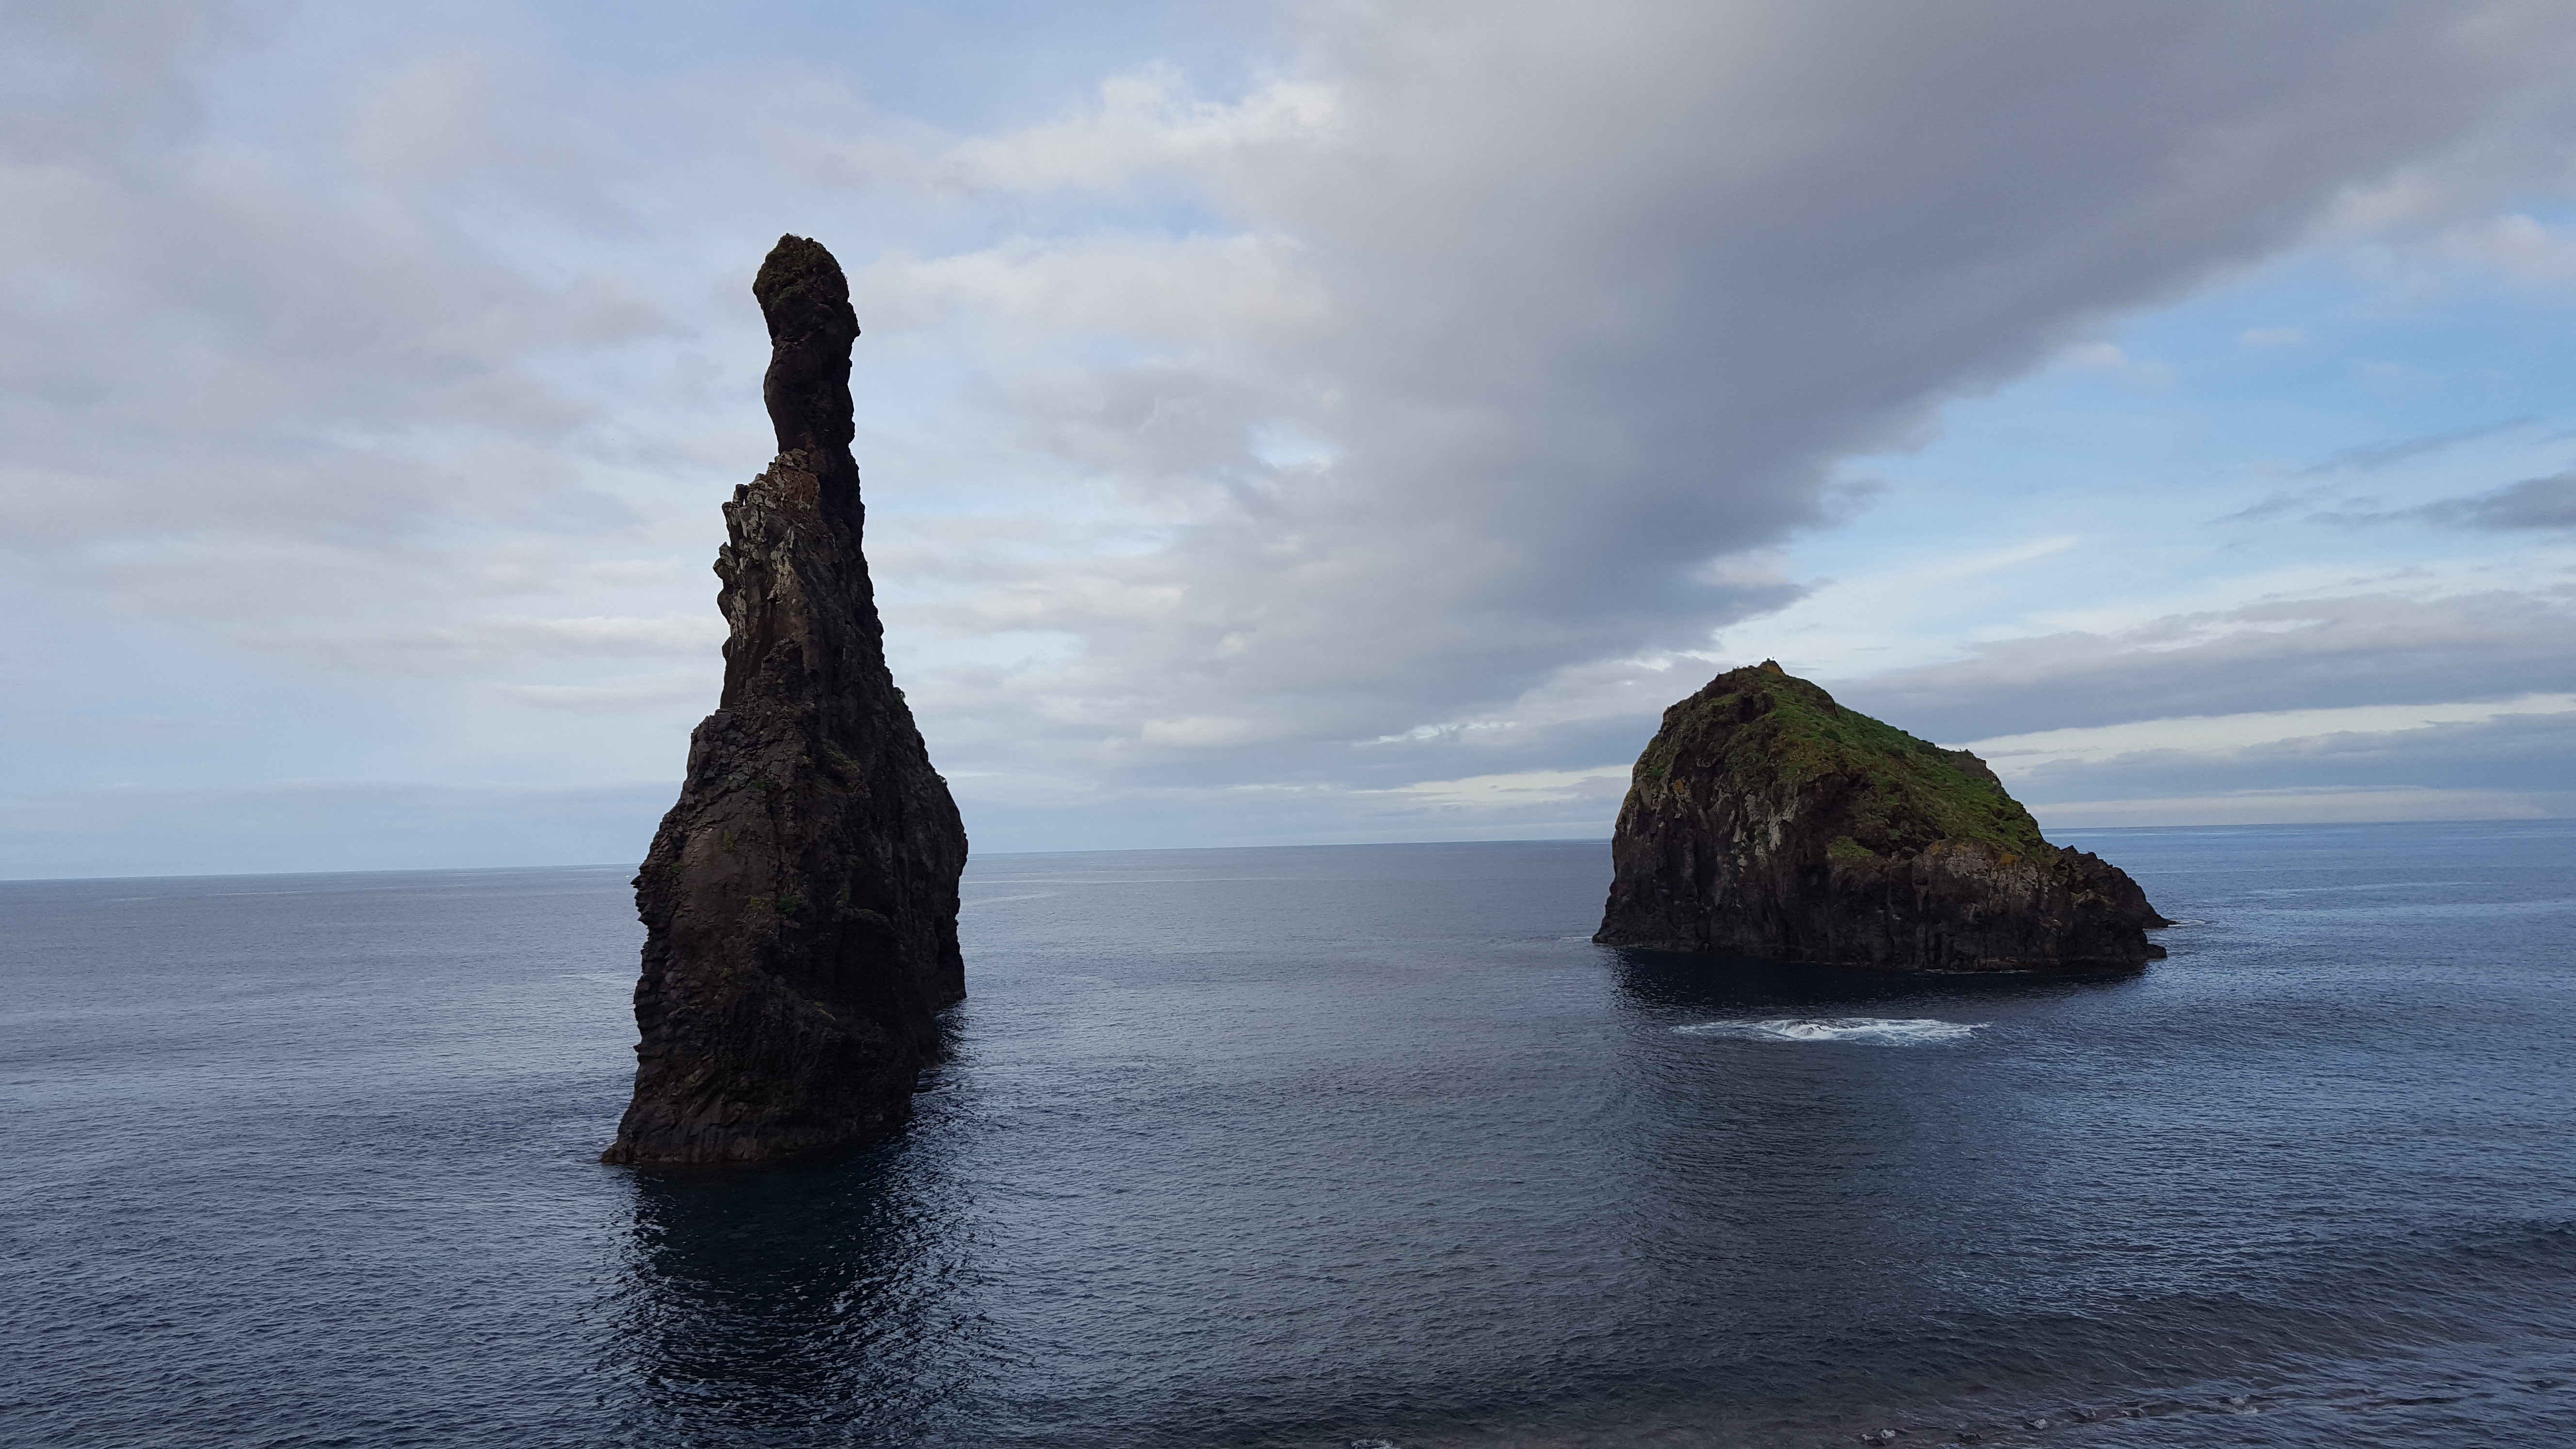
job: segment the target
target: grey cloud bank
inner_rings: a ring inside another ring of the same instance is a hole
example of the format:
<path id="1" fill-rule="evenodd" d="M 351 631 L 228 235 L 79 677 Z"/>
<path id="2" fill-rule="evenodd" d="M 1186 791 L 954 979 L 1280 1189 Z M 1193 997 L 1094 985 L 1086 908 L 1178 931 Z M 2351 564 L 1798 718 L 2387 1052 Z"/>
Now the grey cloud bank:
<path id="1" fill-rule="evenodd" d="M 288 779 L 233 788 L 103 788 L 22 795 L 10 801 L 10 829 L 0 837 L 0 876 L 25 879 L 516 866 L 623 861 L 638 854 L 631 843 L 639 826 L 648 838 L 672 791 L 664 782 L 553 789 L 349 780 L 309 781 Z"/>
<path id="2" fill-rule="evenodd" d="M 1858 501 L 1842 460 L 1931 438 L 1943 404 L 2025 374 L 2097 328 L 2333 228 L 2442 227 L 2566 167 L 2576 33 L 2555 5 L 2187 5 L 2121 10 L 2024 5 L 1435 5 L 1246 11 L 1235 91 L 1209 100 L 1144 29 L 1082 42 L 1115 53 L 1091 95 L 928 118 L 866 75 L 739 41 L 636 64 L 584 55 L 574 6 L 452 23 L 170 3 L 141 25 L 66 6 L 12 7 L 0 174 L 0 534 L 14 874 L 307 865 L 329 839 L 350 863 L 426 862 L 478 799 L 528 858 L 615 859 L 639 852 L 651 819 L 618 814 L 677 771 L 687 726 L 713 697 L 715 501 L 764 457 L 749 268 L 781 228 L 823 235 L 850 264 L 861 315 L 859 454 L 895 666 L 985 848 L 1606 833 L 1617 781 L 1656 713 L 1805 586 L 1759 563 L 1764 550 L 1831 531 Z M 2567 690 L 2567 596 L 2521 589 L 2433 596 L 2357 591 L 2191 613 L 2123 630 L 1964 641 L 1960 658 L 1846 681 L 1852 704 L 1945 739 L 2159 716 Z M 2529 530 L 2564 501 L 2546 477 L 2426 521 Z M 65 720 L 198 720 L 194 745 L 159 752 Z M 1063 20 L 1032 11 L 1004 47 L 1039 53 Z M 902 38 L 839 18 L 854 52 Z M 419 849 L 383 842 L 408 809 Z"/>
<path id="3" fill-rule="evenodd" d="M 2078 633 L 2016 640 L 1980 647 L 1964 660 L 1891 672 L 1844 686 L 1856 707 L 1922 722 L 1918 731 L 1949 739 L 2110 724 L 2124 720 L 2374 704 L 2498 699 L 2576 688 L 2576 598 L 2501 592 L 2429 599 L 2383 594 L 2256 604 L 2217 613 L 2172 616 L 2114 637 Z"/>
<path id="4" fill-rule="evenodd" d="M 2408 729 L 2334 732 L 2223 749 L 2138 751 L 2099 761 L 2053 761 L 2018 770 L 2009 755 L 1996 760 L 2013 790 L 2049 825 L 2190 823 L 2199 820 L 2251 823 L 2277 819 L 2284 798 L 2307 802 L 2310 813 L 2345 819 L 2538 818 L 2576 811 L 2576 756 L 2569 749 L 2576 711 L 2507 713 L 2487 721 L 2423 725 Z"/>
<path id="5" fill-rule="evenodd" d="M 2542 478 L 2529 479 L 2485 494 L 2425 506 L 2417 514 L 2432 521 L 2475 528 L 2551 530 L 2576 529 L 2576 470 Z"/>

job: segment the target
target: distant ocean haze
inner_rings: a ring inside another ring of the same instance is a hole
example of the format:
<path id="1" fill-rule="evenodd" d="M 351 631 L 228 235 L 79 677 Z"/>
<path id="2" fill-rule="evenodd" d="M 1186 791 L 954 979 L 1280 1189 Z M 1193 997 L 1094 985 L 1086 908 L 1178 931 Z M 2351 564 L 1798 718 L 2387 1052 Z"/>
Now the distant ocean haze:
<path id="1" fill-rule="evenodd" d="M 0 1441 L 45 1445 L 766 1443 L 967 1446 L 1818 1444 L 1899 1429 L 1907 1442 L 2092 1443 L 2114 1419 L 2121 1444 L 2554 1445 L 2576 1413 L 2576 970 L 2576 824 L 2543 823 L 2059 832 L 2128 869 L 2169 916 L 2169 961 L 2108 977 L 1926 976 L 1614 951 L 1592 945 L 1610 865 L 1600 842 L 988 855 L 969 866 L 964 924 L 969 993 L 909 1130 L 858 1157 L 792 1169 L 660 1175 L 600 1166 L 633 1070 L 631 867 L 2 884 L 0 1194 Z"/>

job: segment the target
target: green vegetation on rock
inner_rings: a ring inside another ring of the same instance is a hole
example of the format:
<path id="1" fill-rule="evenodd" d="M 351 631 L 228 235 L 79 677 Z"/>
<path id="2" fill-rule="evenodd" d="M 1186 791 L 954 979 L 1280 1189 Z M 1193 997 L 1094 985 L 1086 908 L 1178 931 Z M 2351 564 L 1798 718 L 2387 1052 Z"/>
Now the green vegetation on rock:
<path id="1" fill-rule="evenodd" d="M 1829 844 L 1829 857 L 1851 860 L 1913 852 L 1944 839 L 1975 840 L 2013 853 L 2036 854 L 2050 850 L 2035 821 L 1979 760 L 1964 751 L 1948 751 L 1876 719 L 1842 708 L 1822 688 L 1770 666 L 1733 670 L 1667 712 L 1664 727 L 1637 762 L 1633 788 L 1650 796 L 1669 788 L 1676 761 L 1688 757 L 1695 772 L 1712 769 L 1746 792 L 1783 796 L 1831 788 L 1846 795 L 1849 829 Z"/>

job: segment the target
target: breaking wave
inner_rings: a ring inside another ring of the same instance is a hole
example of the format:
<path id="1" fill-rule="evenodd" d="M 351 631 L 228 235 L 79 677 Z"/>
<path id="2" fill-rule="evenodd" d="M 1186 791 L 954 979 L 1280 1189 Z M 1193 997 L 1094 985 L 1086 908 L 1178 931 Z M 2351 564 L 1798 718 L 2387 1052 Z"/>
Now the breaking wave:
<path id="1" fill-rule="evenodd" d="M 1956 1023 L 1933 1019 L 1833 1018 L 1787 1018 L 1763 1020 L 1723 1020 L 1675 1027 L 1674 1031 L 1685 1035 L 1802 1042 L 1859 1042 L 1893 1046 L 1964 1039 L 1987 1023 Z"/>

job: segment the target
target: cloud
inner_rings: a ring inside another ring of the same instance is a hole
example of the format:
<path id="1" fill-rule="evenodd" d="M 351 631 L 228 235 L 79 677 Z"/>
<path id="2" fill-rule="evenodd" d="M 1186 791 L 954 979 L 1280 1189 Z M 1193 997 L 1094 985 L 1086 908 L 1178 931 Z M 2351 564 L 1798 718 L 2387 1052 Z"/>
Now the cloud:
<path id="1" fill-rule="evenodd" d="M 2528 416 L 2505 419 L 2495 422 L 2342 449 L 2315 464 L 2296 470 L 2291 476 L 2319 476 L 2336 473 L 2378 471 L 2529 426 L 2535 420 Z"/>
<path id="2" fill-rule="evenodd" d="M 1318 319 L 1327 301 L 1299 264 L 1298 245 L 1284 237 L 1231 236 L 1014 239 L 993 248 L 932 258 L 888 256 L 862 271 L 853 283 L 879 327 L 949 324 L 957 311 L 975 312 L 1033 335 L 1123 336 L 1166 346 L 1211 349 L 1248 334 L 1286 333 Z"/>
<path id="3" fill-rule="evenodd" d="M 2562 282 L 2576 278 L 2576 240 L 2554 231 L 2527 214 L 2509 213 L 2446 230 L 2437 241 L 2438 252 L 2449 258 L 2494 268 L 2516 279 L 2535 282 Z"/>
<path id="4" fill-rule="evenodd" d="M 2576 695 L 2561 693 L 2477 705 L 2379 706 L 2158 720 L 1981 741 L 1972 745 L 2046 825 L 2075 825 L 2542 818 L 2576 815 Z"/>
<path id="5" fill-rule="evenodd" d="M 1242 718 L 1201 716 L 1178 720 L 1145 720 L 1139 735 L 1145 743 L 1194 748 L 1240 744 L 1260 738 L 1264 730 L 1259 722 Z"/>
<path id="6" fill-rule="evenodd" d="M 112 11 L 70 0 L 37 0 L 13 6 L 8 16 L 10 44 L 0 50 L 0 157 L 10 166 L 147 164 L 161 148 L 190 134 L 201 120 L 203 107 L 187 80 L 231 37 L 239 23 L 237 7 L 222 0 L 140 0 Z M 101 55 L 114 55 L 117 64 L 97 65 Z"/>
<path id="7" fill-rule="evenodd" d="M 2502 717 L 2538 714 L 2567 716 L 2576 711 L 2576 695 L 2534 695 L 2512 700 L 2480 703 L 2451 702 L 2417 705 L 2363 705 L 2335 708 L 2143 719 L 2111 725 L 2036 732 L 1971 741 L 1965 746 L 1988 759 L 2000 771 L 2035 771 L 2063 765 L 2088 765 L 2147 756 L 2242 756 L 2248 751 L 2295 742 L 2350 739 L 2455 724 L 2483 724 Z"/>
<path id="8" fill-rule="evenodd" d="M 2076 804 L 2104 820 L 2103 806 L 2118 799 L 2145 813 L 2158 801 L 2203 801 L 2217 795 L 2272 799 L 2271 810 L 2284 811 L 2280 795 L 2349 795 L 2352 799 L 2305 813 L 2246 816 L 2229 806 L 2211 819 L 2431 818 L 2426 801 L 2484 795 L 2499 807 L 2519 797 L 2520 805 L 2464 811 L 2476 816 L 2558 814 L 2576 800 L 2576 698 L 2562 695 L 2521 700 L 2490 708 L 2434 707 L 2412 712 L 2387 707 L 2156 722 L 1979 745 L 2010 789 L 2037 813 L 2067 818 Z M 2350 813 L 2369 800 L 2380 815 Z"/>
<path id="9" fill-rule="evenodd" d="M 1276 147 L 1330 145 L 1346 135 L 1343 99 L 1332 84 L 1273 79 L 1231 105 L 1195 97 L 1176 67 L 1161 62 L 1102 82 L 1096 104 L 1051 121 L 992 136 L 966 139 L 947 150 L 939 168 L 959 184 L 1017 194 L 1065 189 L 1116 190 L 1147 178 L 1242 166 L 1256 153 Z"/>
<path id="10" fill-rule="evenodd" d="M 1328 13 L 1306 32 L 1332 123 L 1235 137 L 1229 111 L 1177 99 L 1168 76 L 975 152 L 1043 158 L 1072 136 L 1201 184 L 1239 237 L 1258 239 L 1266 278 L 1248 293 L 1299 299 L 1152 355 L 1173 330 L 1156 304 L 1133 305 L 1143 357 L 1006 382 L 1007 408 L 1030 451 L 1076 476 L 1110 480 L 1169 523 L 1155 546 L 1007 589 L 982 619 L 1051 620 L 1082 646 L 1019 677 L 1025 694 L 1135 702 L 1147 718 L 1273 720 L 1263 751 L 1234 765 L 1295 781 L 1351 769 L 1343 743 L 1508 713 L 1509 702 L 1592 662 L 1705 647 L 1713 629 L 1777 603 L 1711 565 L 1824 524 L 1828 465 L 1846 453 L 1908 435 L 1947 395 L 2037 364 L 2107 310 L 2149 299 L 2297 235 L 2349 187 L 2476 131 L 2492 88 L 2538 82 L 2526 56 L 2489 49 L 2522 13 L 2489 12 L 2489 32 L 2385 12 L 2332 35 L 2221 9 L 2166 23 L 2009 6 L 1932 17 L 1805 7 L 1695 11 L 1615 5 L 1578 23 L 1546 6 Z M 1104 236 L 1065 252 L 978 253 L 978 302 L 1036 318 L 1131 293 L 1163 238 Z M 1009 172 L 1024 187 L 1129 186 L 1139 166 L 1079 159 Z M 1325 463 L 1290 476 L 1257 443 L 1280 428 L 1317 440 Z M 1182 767 L 1144 749 L 1096 765 L 1139 782 Z M 2202 105 L 2194 125 L 2171 124 L 2178 89 Z M 1064 743 L 1026 735 L 1025 769 Z M 2069 85 L 2095 99 L 2079 112 L 2055 104 Z"/>
<path id="11" fill-rule="evenodd" d="M 675 793 L 676 781 L 566 788 L 517 787 L 468 782 L 290 779 L 243 786 L 184 788 L 124 787 L 37 793 L 9 800 L 12 827 L 0 840 L 0 879 L 176 874 L 207 875 L 435 868 L 465 862 L 488 866 L 610 864 L 631 868 Z"/>
<path id="12" fill-rule="evenodd" d="M 1587 799 L 1613 804 L 1624 795 L 1629 783 L 1630 767 L 1622 762 L 1576 770 L 1535 770 L 1475 776 L 1452 780 L 1416 782 L 1399 788 L 1395 793 L 1439 803 L 1483 807 L 1498 804 L 1550 804 Z"/>
<path id="13" fill-rule="evenodd" d="M 719 650 L 727 632 L 721 619 L 707 615 L 554 618 L 498 615 L 431 628 L 343 628 L 303 625 L 282 632 L 285 637 L 245 641 L 297 651 L 309 659 L 327 654 L 345 672 L 383 671 L 416 675 L 423 672 L 483 674 L 525 662 L 558 666 L 571 661 L 601 663 L 617 657 L 658 656 L 675 660 L 704 660 Z"/>
<path id="14" fill-rule="evenodd" d="M 2308 514 L 2305 521 L 2346 526 L 2365 526 L 2407 522 L 2428 523 L 2444 527 L 2510 532 L 2546 532 L 2576 528 L 2576 470 L 2527 480 L 2477 494 L 2445 499 L 2402 509 L 2373 508 L 2369 499 L 2353 500 Z M 2281 495 L 2234 515 L 2230 519 L 2251 519 L 2285 512 L 2316 501 L 2313 495 Z"/>
<path id="15" fill-rule="evenodd" d="M 2534 792 L 2527 790 L 2443 790 L 2409 785 L 2323 789 L 2265 789 L 2203 794 L 2056 802 L 2032 807 L 2034 815 L 2052 836 L 2063 830 L 2093 828 L 2526 820 L 2576 817 L 2576 792 Z"/>
<path id="16" fill-rule="evenodd" d="M 2105 373 L 2145 386 L 2164 386 L 2174 381 L 2174 370 L 2165 363 L 2133 359 L 2119 345 L 2105 342 L 2082 344 L 2064 354 L 2064 366 Z"/>
<path id="17" fill-rule="evenodd" d="M 1411 819 L 1536 791 L 1490 818 L 1566 830 L 1592 802 L 1547 781 L 1635 750 L 1637 729 L 1732 625 L 1796 598 L 1776 551 L 1846 515 L 1842 459 L 1923 439 L 1943 404 L 2046 365 L 2126 311 L 2173 297 L 2373 206 L 2447 223 L 2539 164 L 2497 135 L 2561 139 L 2576 37 L 2541 0 L 2312 10 L 2199 2 L 2115 12 L 2022 0 L 1949 6 L 1440 3 L 1285 11 L 1249 81 L 1212 94 L 1137 41 L 1138 59 L 1059 109 L 944 132 L 804 56 L 722 53 L 655 71 L 616 68 L 584 46 L 502 48 L 388 14 L 298 71 L 271 30 L 210 4 L 111 26 L 78 7 L 14 8 L 0 214 L 0 538 L 13 574 L 0 611 L 62 619 L 61 659 L 95 618 L 191 660 L 212 650 L 298 664 L 321 691 L 360 674 L 413 672 L 491 707 L 569 714 L 665 687 L 637 658 L 714 670 L 704 574 L 724 490 L 764 461 L 760 329 L 743 284 L 778 230 L 820 234 L 851 268 L 864 327 L 857 379 L 877 578 L 903 683 L 974 818 L 1098 825 L 1107 800 L 1139 821 L 1271 819 L 1288 833 Z M 2159 634 L 1998 644 L 1949 684 L 1902 674 L 1870 687 L 1948 721 L 2111 718 L 2200 658 L 2231 710 L 2266 696 L 2265 650 L 2308 639 L 2300 679 L 2367 657 L 2465 688 L 2468 635 L 2505 690 L 2556 688 L 2557 604 L 2353 599 L 2322 615 L 2212 615 Z M 616 749 L 681 748 L 657 713 Z M 2418 184 L 2469 156 L 2483 192 Z M 244 76 L 287 75 L 244 120 Z M 333 749 L 328 718 L 267 716 Z"/>
<path id="18" fill-rule="evenodd" d="M 453 607 L 456 556 L 505 534 L 573 533 L 638 521 L 578 460 L 619 424 L 620 402 L 575 380 L 588 363 L 683 331 L 651 291 L 609 263 L 554 269 L 486 240 L 480 205 L 596 211 L 603 159 L 525 76 L 483 54 L 452 49 L 366 69 L 321 101 L 307 144 L 288 152 L 219 139 L 210 129 L 200 78 L 255 35 L 231 6 L 174 6 L 113 25 L 59 24 L 62 7 L 15 10 L 50 42 L 41 68 L 82 124 L 56 128 L 10 113 L 11 160 L 0 171 L 0 269 L 0 432 L 0 547 L 58 586 L 98 588 L 127 608 L 176 616 L 303 612 Z"/>
<path id="19" fill-rule="evenodd" d="M 2498 700 L 2576 690 L 2576 598 L 2500 591 L 2422 596 L 2382 593 L 2268 601 L 2233 608 L 2169 615 L 2114 633 L 2069 632 L 1986 643 L 1955 662 L 1909 668 L 1834 686 L 1837 698 L 1931 738 L 1961 740 L 2191 716 Z"/>
<path id="20" fill-rule="evenodd" d="M 2412 516 L 2452 526 L 2498 530 L 2576 530 L 2576 470 L 2545 477 L 2530 479 L 2488 492 L 2458 499 L 2444 500 L 2409 511 Z"/>

